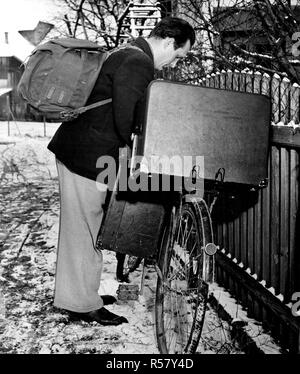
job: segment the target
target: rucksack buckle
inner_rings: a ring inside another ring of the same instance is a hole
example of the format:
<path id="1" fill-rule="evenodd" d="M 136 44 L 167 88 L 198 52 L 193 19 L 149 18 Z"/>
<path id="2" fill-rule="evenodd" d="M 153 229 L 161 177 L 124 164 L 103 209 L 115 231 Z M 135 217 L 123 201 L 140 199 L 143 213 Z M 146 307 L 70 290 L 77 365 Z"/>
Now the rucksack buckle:
<path id="1" fill-rule="evenodd" d="M 69 111 L 64 111 L 60 113 L 60 116 L 62 121 L 66 121 L 71 120 L 77 118 L 79 113 L 77 111 L 73 110 L 67 110 Z"/>

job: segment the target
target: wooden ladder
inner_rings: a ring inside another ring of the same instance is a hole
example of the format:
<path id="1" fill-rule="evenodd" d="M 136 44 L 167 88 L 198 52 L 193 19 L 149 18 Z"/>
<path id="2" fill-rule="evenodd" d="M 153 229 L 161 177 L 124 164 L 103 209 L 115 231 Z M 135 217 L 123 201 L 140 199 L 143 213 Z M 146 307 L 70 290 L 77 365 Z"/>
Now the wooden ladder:
<path id="1" fill-rule="evenodd" d="M 158 2 L 154 3 L 154 1 L 149 1 L 134 1 L 130 2 L 123 15 L 124 21 L 122 25 L 123 33 L 128 37 L 135 38 L 139 36 L 148 36 L 149 34 L 156 24 L 161 18 L 161 14 L 160 5 Z"/>

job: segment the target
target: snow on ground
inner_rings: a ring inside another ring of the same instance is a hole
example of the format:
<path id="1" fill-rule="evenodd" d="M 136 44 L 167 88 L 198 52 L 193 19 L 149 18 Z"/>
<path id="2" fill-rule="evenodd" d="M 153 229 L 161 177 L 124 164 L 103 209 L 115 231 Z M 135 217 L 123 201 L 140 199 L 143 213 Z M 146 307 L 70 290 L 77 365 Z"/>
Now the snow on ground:
<path id="1" fill-rule="evenodd" d="M 71 320 L 66 312 L 53 307 L 53 295 L 59 213 L 59 203 L 58 184 L 54 156 L 45 148 L 58 125 L 54 124 L 46 124 L 46 133 L 47 137 L 43 137 L 45 124 L 19 123 L 10 123 L 9 136 L 7 122 L 0 123 L 0 208 L 1 213 L 0 226 L 0 353 L 76 353 L 151 354 L 159 353 L 156 344 L 154 321 L 154 309 L 156 273 L 153 267 L 148 267 L 145 279 L 144 292 L 137 300 L 119 300 L 116 304 L 106 307 L 111 311 L 126 317 L 130 323 L 117 326 L 102 326 L 98 324 Z M 230 339 L 230 327 L 225 321 L 221 321 L 212 308 L 208 308 L 203 337 L 197 353 L 242 353 L 237 344 Z M 116 260 L 114 252 L 104 251 L 104 267 L 99 294 L 111 294 L 116 296 L 119 285 L 115 278 Z M 142 266 L 131 275 L 131 284 L 140 285 Z M 233 305 L 235 300 L 229 300 Z M 213 329 L 208 328 L 212 323 Z"/>
<path id="2" fill-rule="evenodd" d="M 0 121 L 0 143 L 2 139 L 6 139 L 8 136 L 11 141 L 11 137 L 15 137 L 20 140 L 22 140 L 22 137 L 34 138 L 37 137 L 52 137 L 59 125 L 58 123 L 52 123 L 22 122 L 14 121 Z"/>
<path id="3" fill-rule="evenodd" d="M 221 305 L 224 310 L 227 314 L 229 319 L 232 321 L 231 326 L 238 326 L 240 325 L 246 339 L 243 344 L 240 340 L 239 343 L 239 347 L 247 349 L 247 344 L 250 345 L 250 341 L 254 343 L 259 350 L 266 354 L 279 354 L 284 353 L 282 349 L 270 335 L 266 332 L 261 323 L 252 318 L 248 318 L 247 312 L 237 301 L 237 300 L 232 297 L 230 293 L 216 283 L 210 285 L 210 290 L 213 294 L 214 299 Z M 241 346 L 245 344 L 245 347 Z"/>
<path id="4" fill-rule="evenodd" d="M 50 138 L 41 137 L 40 132 L 43 128 L 43 124 L 36 124 L 32 135 L 32 124 L 20 124 L 10 128 L 12 136 L 7 137 L 7 123 L 1 123 L 0 128 L 0 171 L 1 218 L 0 225 L 0 276 L 2 295 L 2 308 L 0 353 L 158 353 L 155 340 L 153 319 L 153 280 L 145 284 L 145 293 L 136 301 L 118 301 L 116 305 L 106 307 L 112 311 L 126 316 L 130 323 L 114 327 L 69 320 L 69 316 L 64 312 L 52 306 L 53 296 L 59 209 L 58 184 L 54 157 L 46 148 Z M 118 283 L 115 279 L 116 258 L 114 253 L 105 251 L 105 261 L 100 293 L 116 294 Z M 140 282 L 141 269 L 135 273 L 136 283 Z"/>

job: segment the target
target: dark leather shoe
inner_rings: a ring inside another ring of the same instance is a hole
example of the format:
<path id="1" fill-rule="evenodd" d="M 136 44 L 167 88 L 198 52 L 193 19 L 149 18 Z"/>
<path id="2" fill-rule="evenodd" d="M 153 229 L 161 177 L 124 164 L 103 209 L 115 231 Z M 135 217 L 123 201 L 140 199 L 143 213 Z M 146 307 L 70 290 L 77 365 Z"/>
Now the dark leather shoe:
<path id="1" fill-rule="evenodd" d="M 128 321 L 125 317 L 121 316 L 119 316 L 109 311 L 103 307 L 97 310 L 85 313 L 80 313 L 72 312 L 70 313 L 71 317 L 82 320 L 86 322 L 93 322 L 95 321 L 102 325 L 113 325 L 115 326 L 124 323 L 128 323 Z"/>
<path id="2" fill-rule="evenodd" d="M 100 295 L 103 301 L 104 306 L 105 305 L 109 305 L 117 302 L 117 300 L 114 296 L 108 295 Z"/>

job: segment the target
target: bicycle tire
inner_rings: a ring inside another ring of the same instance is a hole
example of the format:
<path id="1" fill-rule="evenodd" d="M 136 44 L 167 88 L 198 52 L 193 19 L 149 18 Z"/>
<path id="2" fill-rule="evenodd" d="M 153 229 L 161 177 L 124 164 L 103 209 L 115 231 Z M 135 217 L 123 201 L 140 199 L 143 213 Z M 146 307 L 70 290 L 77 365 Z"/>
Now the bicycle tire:
<path id="1" fill-rule="evenodd" d="M 204 249 L 207 243 L 213 242 L 213 234 L 209 211 L 205 202 L 203 201 L 184 203 L 177 215 L 173 214 L 166 228 L 161 242 L 159 262 L 160 273 L 158 277 L 156 292 L 155 315 L 156 336 L 159 351 L 163 354 L 190 354 L 195 353 L 200 340 L 208 298 L 208 285 L 205 280 L 206 274 L 210 274 L 210 256 L 206 255 Z"/>

